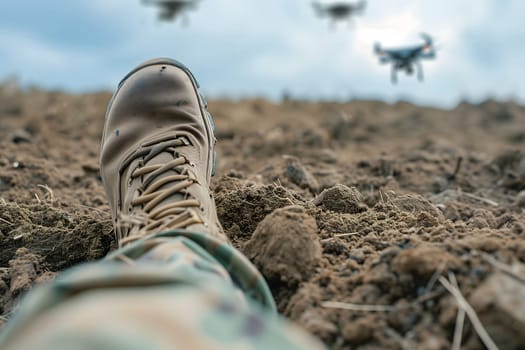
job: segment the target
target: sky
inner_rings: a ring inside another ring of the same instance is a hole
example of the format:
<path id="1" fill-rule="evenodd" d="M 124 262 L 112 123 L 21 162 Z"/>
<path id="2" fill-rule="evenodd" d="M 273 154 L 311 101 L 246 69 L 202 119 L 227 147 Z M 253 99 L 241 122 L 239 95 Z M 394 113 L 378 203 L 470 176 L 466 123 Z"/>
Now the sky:
<path id="1" fill-rule="evenodd" d="M 0 81 L 15 78 L 24 86 L 36 86 L 80 93 L 113 88 L 129 70 L 144 60 L 155 57 L 171 57 L 183 62 L 194 72 L 205 93 L 214 97 L 240 98 L 257 96 L 278 99 L 286 92 L 296 98 L 345 100 L 364 98 L 381 99 L 390 102 L 402 99 L 416 103 L 449 108 L 462 101 L 478 102 L 486 98 L 511 99 L 525 102 L 525 27 L 522 22 L 525 11 L 525 0 L 369 0 L 365 13 L 348 23 L 340 23 L 335 27 L 326 20 L 316 17 L 309 0 L 201 0 L 197 10 L 188 13 L 189 22 L 159 22 L 156 8 L 142 5 L 140 0 L 0 0 Z M 421 43 L 420 32 L 432 34 L 439 48 L 437 60 L 424 62 L 425 80 L 422 84 L 413 76 L 400 75 L 398 85 L 391 85 L 389 67 L 380 65 L 373 53 L 373 44 L 380 41 L 383 47 L 395 47 Z"/>

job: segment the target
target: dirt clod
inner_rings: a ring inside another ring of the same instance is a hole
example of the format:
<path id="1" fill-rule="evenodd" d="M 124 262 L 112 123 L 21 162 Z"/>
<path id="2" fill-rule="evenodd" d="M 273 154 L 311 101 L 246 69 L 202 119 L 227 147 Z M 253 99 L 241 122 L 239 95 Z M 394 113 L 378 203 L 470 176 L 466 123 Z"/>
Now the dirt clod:
<path id="1" fill-rule="evenodd" d="M 400 253 L 393 261 L 393 270 L 399 273 L 407 273 L 419 279 L 430 279 L 436 271 L 445 271 L 457 269 L 461 266 L 461 261 L 456 257 L 445 250 L 434 246 L 423 245 L 415 248 L 410 248 Z"/>
<path id="2" fill-rule="evenodd" d="M 342 184 L 338 184 L 325 190 L 313 200 L 313 204 L 324 208 L 325 209 L 340 213 L 348 213 L 353 214 L 362 212 L 367 210 L 367 206 L 363 201 L 363 197 L 359 191 L 355 188 L 350 188 Z"/>
<path id="3" fill-rule="evenodd" d="M 18 296 L 22 293 L 30 289 L 33 282 L 37 277 L 39 272 L 42 258 L 36 255 L 30 253 L 28 249 L 24 248 L 21 248 L 16 251 L 15 257 L 9 261 L 10 273 L 10 284 L 9 291 L 12 297 L 16 298 Z"/>
<path id="4" fill-rule="evenodd" d="M 400 209 L 409 212 L 413 214 L 418 215 L 422 213 L 427 213 L 431 216 L 435 218 L 438 222 L 443 220 L 443 215 L 440 210 L 429 201 L 420 195 L 409 194 L 397 197 L 392 200 L 392 203 Z"/>
<path id="5" fill-rule="evenodd" d="M 301 199 L 291 191 L 279 185 L 264 185 L 242 184 L 233 190 L 217 195 L 216 199 L 218 215 L 228 235 L 233 239 L 237 239 L 244 240 L 252 234 L 258 223 L 264 219 L 268 214 L 272 213 L 275 209 L 302 203 Z"/>
<path id="6" fill-rule="evenodd" d="M 377 320 L 373 315 L 367 315 L 358 319 L 351 323 L 345 325 L 342 331 L 345 340 L 352 344 L 358 345 L 363 343 L 371 339 L 373 335 L 376 328 L 376 324 Z"/>
<path id="7" fill-rule="evenodd" d="M 271 288 L 278 293 L 284 290 L 295 290 L 300 282 L 306 280 L 312 276 L 321 259 L 321 247 L 317 237 L 317 226 L 314 219 L 306 213 L 302 207 L 296 206 L 290 206 L 276 210 L 265 218 L 257 227 L 252 237 L 244 247 L 244 253 L 252 260 L 269 282 Z"/>

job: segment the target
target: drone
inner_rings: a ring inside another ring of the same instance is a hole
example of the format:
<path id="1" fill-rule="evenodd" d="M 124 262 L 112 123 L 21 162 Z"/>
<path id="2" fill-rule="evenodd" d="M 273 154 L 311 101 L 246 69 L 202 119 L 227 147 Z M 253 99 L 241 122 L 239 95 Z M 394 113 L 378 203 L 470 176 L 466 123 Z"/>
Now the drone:
<path id="1" fill-rule="evenodd" d="M 187 18 L 185 15 L 185 11 L 192 9 L 196 9 L 199 0 L 142 0 L 143 4 L 148 5 L 152 5 L 160 7 L 159 19 L 163 21 L 174 21 L 179 16 L 183 16 L 183 21 L 187 23 Z"/>
<path id="2" fill-rule="evenodd" d="M 351 20 L 354 15 L 361 14 L 363 13 L 366 7 L 366 0 L 362 0 L 356 3 L 339 2 L 328 4 L 322 4 L 316 1 L 312 2 L 312 6 L 319 17 L 329 17 L 335 25 L 336 21 Z"/>
<path id="3" fill-rule="evenodd" d="M 419 81 L 423 81 L 423 68 L 421 60 L 426 59 L 432 59 L 436 58 L 436 50 L 434 46 L 432 37 L 428 34 L 422 33 L 421 36 L 424 40 L 423 44 L 411 47 L 391 49 L 383 49 L 379 43 L 376 43 L 374 47 L 374 51 L 379 57 L 379 62 L 382 64 L 392 63 L 391 80 L 393 84 L 397 84 L 397 71 L 405 71 L 407 75 L 413 75 L 415 66 L 417 69 L 417 76 Z"/>

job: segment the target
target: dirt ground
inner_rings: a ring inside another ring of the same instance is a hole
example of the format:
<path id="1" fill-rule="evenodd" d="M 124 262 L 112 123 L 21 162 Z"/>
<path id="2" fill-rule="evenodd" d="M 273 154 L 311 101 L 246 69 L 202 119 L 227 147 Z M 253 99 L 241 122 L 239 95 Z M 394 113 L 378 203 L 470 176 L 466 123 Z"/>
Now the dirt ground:
<path id="1" fill-rule="evenodd" d="M 352 101 L 347 103 L 313 102 L 288 99 L 276 104 L 264 100 L 210 101 L 210 109 L 216 120 L 219 152 L 218 173 L 213 183 L 220 218 L 235 246 L 250 257 L 268 279 L 281 312 L 319 337 L 330 349 L 448 349 L 461 339 L 464 349 L 483 349 L 473 313 L 501 349 L 525 349 L 524 322 L 525 278 L 520 264 L 525 263 L 525 106 L 489 101 L 479 104 L 462 103 L 452 110 L 426 108 L 406 103 L 389 104 L 373 101 Z M 52 279 L 57 272 L 78 263 L 98 259 L 114 248 L 112 227 L 97 164 L 103 117 L 110 94 L 106 92 L 82 95 L 36 90 L 20 91 L 13 82 L 0 86 L 0 314 L 4 323 L 11 315 L 21 296 L 34 285 Z M 455 328 L 461 318 L 456 302 L 463 296 L 474 309 L 467 313 L 462 331 Z"/>

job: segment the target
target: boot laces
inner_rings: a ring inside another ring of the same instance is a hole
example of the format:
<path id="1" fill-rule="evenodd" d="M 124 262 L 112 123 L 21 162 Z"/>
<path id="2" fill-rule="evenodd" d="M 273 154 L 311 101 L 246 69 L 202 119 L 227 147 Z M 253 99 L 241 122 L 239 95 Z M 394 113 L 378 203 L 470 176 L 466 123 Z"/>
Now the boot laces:
<path id="1" fill-rule="evenodd" d="M 131 201 L 131 207 L 142 206 L 139 210 L 131 214 L 119 213 L 119 228 L 127 228 L 129 236 L 122 234 L 121 229 L 117 230 L 120 246 L 124 245 L 144 237 L 150 234 L 170 229 L 184 229 L 191 225 L 205 223 L 196 209 L 201 208 L 201 202 L 186 191 L 191 185 L 199 183 L 194 174 L 185 165 L 195 166 L 185 156 L 178 153 L 176 147 L 185 146 L 190 144 L 186 138 L 180 137 L 179 138 L 157 141 L 145 144 L 124 162 L 122 169 L 126 168 L 133 160 L 142 157 L 137 167 L 130 172 L 130 182 L 137 178 L 142 178 L 142 183 L 136 196 Z M 167 152 L 173 155 L 173 160 L 163 164 L 147 164 L 151 159 L 163 152 Z M 162 203 L 171 196 L 178 196 L 177 199 Z M 169 171 L 175 174 L 165 174 Z"/>

